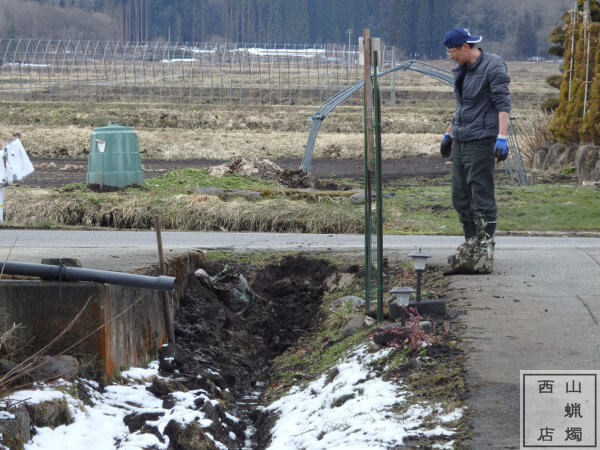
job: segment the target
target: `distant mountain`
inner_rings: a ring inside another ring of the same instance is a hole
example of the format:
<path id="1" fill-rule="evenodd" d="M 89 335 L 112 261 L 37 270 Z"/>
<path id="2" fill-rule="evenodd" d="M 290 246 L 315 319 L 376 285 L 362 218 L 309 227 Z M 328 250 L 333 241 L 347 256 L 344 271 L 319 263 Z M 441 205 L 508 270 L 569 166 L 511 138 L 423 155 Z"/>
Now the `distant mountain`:
<path id="1" fill-rule="evenodd" d="M 187 41 L 225 40 L 243 42 L 266 42 L 297 43 L 316 42 L 355 43 L 363 27 L 369 27 L 373 35 L 383 37 L 386 44 L 398 45 L 406 54 L 417 57 L 437 57 L 444 54 L 440 39 L 448 28 L 455 25 L 467 26 L 475 33 L 484 34 L 487 47 L 506 56 L 533 56 L 544 52 L 548 45 L 546 35 L 559 23 L 561 13 L 571 5 L 571 0 L 427 0 L 67 0 L 0 0 L 0 28 L 3 37 L 81 39 L 114 39 L 136 41 L 156 40 Z"/>

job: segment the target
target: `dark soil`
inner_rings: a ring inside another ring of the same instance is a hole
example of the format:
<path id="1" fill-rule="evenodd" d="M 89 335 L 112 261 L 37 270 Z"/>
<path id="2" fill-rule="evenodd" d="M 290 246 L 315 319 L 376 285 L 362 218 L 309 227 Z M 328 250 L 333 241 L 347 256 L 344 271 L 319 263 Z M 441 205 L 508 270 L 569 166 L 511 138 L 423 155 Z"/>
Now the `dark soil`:
<path id="1" fill-rule="evenodd" d="M 84 183 L 87 171 L 87 159 L 51 158 L 33 158 L 32 162 L 35 168 L 35 172 L 26 178 L 22 184 L 35 187 L 61 187 L 69 183 Z M 337 179 L 342 178 L 359 179 L 364 177 L 364 162 L 359 159 L 354 160 L 316 159 L 312 161 L 310 173 L 316 178 L 322 180 L 323 185 L 312 185 L 296 172 L 300 166 L 301 159 L 282 159 L 274 161 L 281 167 L 289 170 L 288 175 L 297 180 L 289 187 L 315 187 L 319 189 L 327 188 L 328 180 L 321 179 Z M 382 166 L 384 183 L 401 179 L 419 177 L 431 178 L 447 175 L 451 170 L 442 157 L 423 156 L 419 157 L 410 157 L 394 160 L 384 160 Z M 199 160 L 172 161 L 158 160 L 143 160 L 144 176 L 150 178 L 161 176 L 174 169 L 191 168 L 203 168 L 224 163 L 225 161 L 199 159 Z"/>
<path id="2" fill-rule="evenodd" d="M 231 448 L 241 448 L 244 444 L 243 431 L 249 424 L 258 428 L 252 447 L 264 448 L 268 442 L 268 417 L 241 406 L 246 396 L 261 391 L 268 374 L 270 360 L 293 344 L 314 322 L 323 294 L 323 280 L 336 269 L 328 261 L 297 255 L 285 257 L 280 263 L 270 265 L 261 270 L 249 266 L 224 268 L 223 263 L 205 263 L 204 269 L 213 279 L 198 279 L 193 275 L 189 275 L 189 286 L 183 298 L 175 319 L 176 344 L 161 348 L 160 355 L 160 371 L 173 377 L 188 389 L 203 389 L 214 399 L 223 399 L 229 412 L 247 422 L 237 424 L 227 418 L 223 406 L 201 401 L 197 406 L 214 421 L 208 431 L 218 440 Z M 168 402 L 168 389 L 156 387 L 157 392 Z M 238 275 L 244 276 L 251 288 L 246 290 Z M 245 300 L 250 298 L 256 293 L 255 303 L 249 307 Z M 236 441 L 230 439 L 229 432 L 233 429 L 239 437 Z"/>

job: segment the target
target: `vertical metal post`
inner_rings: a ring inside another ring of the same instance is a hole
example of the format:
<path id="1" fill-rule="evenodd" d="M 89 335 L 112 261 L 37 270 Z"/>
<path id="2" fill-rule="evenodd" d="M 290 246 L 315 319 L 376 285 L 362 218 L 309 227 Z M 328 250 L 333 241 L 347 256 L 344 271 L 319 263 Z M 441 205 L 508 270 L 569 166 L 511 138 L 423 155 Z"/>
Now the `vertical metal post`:
<path id="1" fill-rule="evenodd" d="M 372 255 L 371 254 L 371 221 L 372 213 L 371 209 L 372 193 L 372 181 L 373 169 L 371 165 L 373 150 L 373 123 L 372 119 L 373 115 L 373 94 L 371 72 L 371 50 L 370 29 L 363 29 L 364 55 L 364 139 L 365 154 L 364 156 L 365 164 L 365 223 L 364 227 L 365 237 L 365 293 L 366 309 L 368 313 L 370 309 L 371 289 Z"/>
<path id="2" fill-rule="evenodd" d="M 394 107 L 396 104 L 396 99 L 395 78 L 395 72 L 391 72 L 391 103 Z M 391 66 L 395 68 L 395 48 L 396 47 L 392 46 Z"/>
<path id="3" fill-rule="evenodd" d="M 583 19 L 584 37 L 584 50 L 586 53 L 586 70 L 584 90 L 583 117 L 585 119 L 587 108 L 588 97 L 589 79 L 590 52 L 590 45 L 591 37 L 589 31 L 589 25 L 591 21 L 590 12 L 590 5 L 589 0 L 584 0 L 584 15 Z M 586 43 L 587 39 L 587 50 L 585 49 Z"/>
<path id="4" fill-rule="evenodd" d="M 420 302 L 421 300 L 422 279 L 422 270 L 416 270 L 416 274 L 417 278 L 416 283 L 417 281 L 416 288 L 417 286 L 416 293 L 416 302 Z"/>
<path id="5" fill-rule="evenodd" d="M 3 222 L 3 211 L 4 207 L 3 194 L 3 188 L 4 187 L 0 186 L 0 222 Z"/>
<path id="6" fill-rule="evenodd" d="M 575 30 L 578 7 L 578 1 L 574 0 L 574 8 L 571 15 L 571 46 L 570 65 L 569 72 L 568 95 L 568 101 L 571 97 L 571 91 L 573 75 L 574 53 Z"/>
<path id="7" fill-rule="evenodd" d="M 375 172 L 376 184 L 377 233 L 377 321 L 383 321 L 383 219 L 382 196 L 381 156 L 381 101 L 377 73 L 378 60 L 380 56 L 376 51 L 373 56 L 373 63 L 374 73 L 373 77 L 374 83 L 374 108 L 375 120 L 374 124 L 375 144 L 375 160 L 376 168 Z"/>

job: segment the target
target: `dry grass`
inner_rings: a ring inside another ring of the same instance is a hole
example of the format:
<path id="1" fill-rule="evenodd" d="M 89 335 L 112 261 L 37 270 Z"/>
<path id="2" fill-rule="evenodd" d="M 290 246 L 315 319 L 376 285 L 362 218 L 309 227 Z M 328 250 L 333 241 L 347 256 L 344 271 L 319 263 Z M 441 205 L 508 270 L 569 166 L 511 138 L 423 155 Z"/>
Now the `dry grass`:
<path id="1" fill-rule="evenodd" d="M 143 158 L 155 159 L 228 159 L 236 157 L 300 158 L 303 154 L 309 128 L 309 118 L 320 106 L 220 104 L 216 105 L 140 103 L 92 103 L 3 102 L 0 111 L 0 139 L 6 141 L 19 131 L 26 149 L 33 156 L 85 158 L 93 128 L 106 125 L 110 120 L 134 127 L 138 134 Z M 382 121 L 384 158 L 400 158 L 406 156 L 437 154 L 438 141 L 451 119 L 454 103 L 450 87 L 417 73 L 402 71 L 396 74 L 397 106 L 384 104 Z M 362 121 L 362 106 L 343 105 L 335 109 L 323 123 L 316 142 L 315 156 L 333 158 L 361 158 L 363 154 Z M 542 100 L 556 94 L 555 90 L 545 84 L 545 78 L 558 72 L 559 63 L 508 62 L 509 72 L 512 78 L 513 110 L 521 122 L 537 120 L 537 107 Z M 432 61 L 436 65 L 451 69 L 452 63 L 446 61 Z M 383 89 L 383 97 L 389 99 L 389 90 Z"/>
<path id="2" fill-rule="evenodd" d="M 363 231 L 363 212 L 361 207 L 348 208 L 347 204 L 323 201 L 316 208 L 314 203 L 281 199 L 271 199 L 254 202 L 238 199 L 223 201 L 213 196 L 180 194 L 165 198 L 128 195 L 121 193 L 104 194 L 101 202 L 94 198 L 84 199 L 45 189 L 13 188 L 6 193 L 5 213 L 7 221 L 25 226 L 37 226 L 51 223 L 56 225 L 145 229 L 151 229 L 154 215 L 160 215 L 163 226 L 167 229 L 206 231 L 248 231 L 330 233 L 354 233 Z"/>
<path id="3" fill-rule="evenodd" d="M 535 152 L 544 141 L 553 141 L 552 136 L 549 130 L 549 124 L 552 118 L 552 115 L 542 111 L 538 112 L 527 116 L 523 119 L 517 122 L 519 146 L 525 163 L 530 166 L 533 160 Z"/>
<path id="4" fill-rule="evenodd" d="M 230 159 L 235 157 L 256 158 L 302 158 L 307 137 L 307 132 L 270 132 L 254 133 L 234 130 L 230 131 L 163 129 L 153 131 L 141 130 L 137 132 L 142 158 L 174 160 L 183 159 Z M 89 142 L 90 130 L 72 126 L 55 128 L 42 128 L 29 125 L 21 127 L 0 126 L 0 140 L 8 141 L 16 130 L 21 131 L 23 144 L 31 157 L 64 157 L 85 158 Z M 397 158 L 437 152 L 437 148 L 439 137 L 438 133 L 385 133 L 383 137 L 383 158 Z M 346 133 L 320 133 L 316 142 L 315 157 L 342 158 L 363 158 L 363 136 L 361 132 Z"/>

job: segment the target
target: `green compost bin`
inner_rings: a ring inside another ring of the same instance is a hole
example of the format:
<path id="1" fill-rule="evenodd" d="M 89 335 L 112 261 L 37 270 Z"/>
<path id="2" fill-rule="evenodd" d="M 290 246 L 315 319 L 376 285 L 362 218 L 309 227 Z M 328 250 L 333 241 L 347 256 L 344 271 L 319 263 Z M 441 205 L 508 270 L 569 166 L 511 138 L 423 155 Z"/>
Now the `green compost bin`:
<path id="1" fill-rule="evenodd" d="M 120 126 L 115 123 L 109 123 L 108 126 L 94 129 L 90 139 L 90 149 L 88 161 L 88 171 L 86 177 L 86 185 L 93 184 L 103 186 L 121 188 L 132 185 L 142 185 L 144 180 L 141 168 L 141 159 L 138 147 L 138 139 L 132 127 Z"/>

